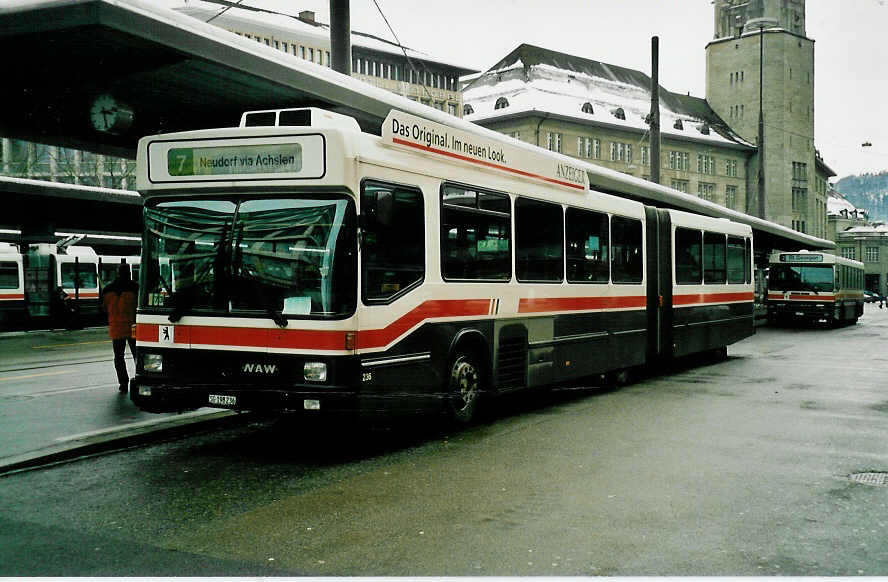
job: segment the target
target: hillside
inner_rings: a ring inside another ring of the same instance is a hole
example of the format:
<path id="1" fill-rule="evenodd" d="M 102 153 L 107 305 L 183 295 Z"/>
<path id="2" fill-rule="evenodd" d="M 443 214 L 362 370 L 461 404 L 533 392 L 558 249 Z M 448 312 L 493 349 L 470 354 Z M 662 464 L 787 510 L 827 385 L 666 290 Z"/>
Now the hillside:
<path id="1" fill-rule="evenodd" d="M 879 220 L 888 222 L 888 171 L 877 174 L 867 174 L 843 177 L 835 185 L 836 190 L 855 206 L 868 211 L 868 215 L 871 220 Z"/>

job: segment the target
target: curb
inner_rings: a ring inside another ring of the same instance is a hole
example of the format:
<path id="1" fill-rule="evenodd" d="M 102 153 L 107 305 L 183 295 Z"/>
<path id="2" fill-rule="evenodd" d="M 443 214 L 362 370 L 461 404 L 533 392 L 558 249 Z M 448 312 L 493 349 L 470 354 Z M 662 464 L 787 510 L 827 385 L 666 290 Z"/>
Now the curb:
<path id="1" fill-rule="evenodd" d="M 86 456 L 100 454 L 199 431 L 232 426 L 248 422 L 254 418 L 253 414 L 223 410 L 212 412 L 195 411 L 155 421 L 88 433 L 78 436 L 69 441 L 52 445 L 33 451 L 0 459 L 0 477 L 14 473 L 72 460 Z"/>

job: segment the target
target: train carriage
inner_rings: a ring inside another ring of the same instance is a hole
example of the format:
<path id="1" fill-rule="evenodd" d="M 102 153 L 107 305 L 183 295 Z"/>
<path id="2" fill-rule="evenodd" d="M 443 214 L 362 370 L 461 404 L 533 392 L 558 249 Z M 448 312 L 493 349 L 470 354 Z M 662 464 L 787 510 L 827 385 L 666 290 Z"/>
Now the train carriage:
<path id="1" fill-rule="evenodd" d="M 7 243 L 0 243 L 0 328 L 4 329 L 21 324 L 25 319 L 26 310 L 23 259 L 16 247 Z"/>
<path id="2" fill-rule="evenodd" d="M 137 337 L 139 356 L 130 398 L 144 410 L 164 411 L 200 407 L 393 415 L 421 410 L 444 410 L 457 420 L 470 420 L 480 397 L 627 370 L 698 352 L 718 350 L 753 333 L 752 238 L 749 226 L 650 206 L 590 190 L 582 163 L 564 156 L 453 129 L 393 110 L 385 122 L 382 138 L 362 133 L 353 119 L 317 109 L 247 113 L 240 127 L 147 137 L 139 142 L 137 187 L 146 199 Z"/>

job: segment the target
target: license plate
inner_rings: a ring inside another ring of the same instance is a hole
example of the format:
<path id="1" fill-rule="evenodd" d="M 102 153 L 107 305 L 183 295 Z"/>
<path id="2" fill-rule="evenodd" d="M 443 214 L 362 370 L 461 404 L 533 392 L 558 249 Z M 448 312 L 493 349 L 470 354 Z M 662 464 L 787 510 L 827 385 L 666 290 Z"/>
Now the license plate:
<path id="1" fill-rule="evenodd" d="M 224 395 L 218 395 L 210 394 L 208 398 L 209 404 L 225 406 L 234 406 L 236 403 L 236 396 Z"/>

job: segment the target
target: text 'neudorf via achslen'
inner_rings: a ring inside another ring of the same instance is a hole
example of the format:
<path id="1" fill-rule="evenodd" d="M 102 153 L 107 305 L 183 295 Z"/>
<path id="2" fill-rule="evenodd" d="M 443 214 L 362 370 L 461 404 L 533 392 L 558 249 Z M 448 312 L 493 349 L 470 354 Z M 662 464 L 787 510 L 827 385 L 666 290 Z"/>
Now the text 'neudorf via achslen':
<path id="1" fill-rule="evenodd" d="M 487 160 L 503 164 L 507 163 L 506 157 L 502 149 L 457 138 L 446 131 L 440 132 L 433 128 L 428 127 L 419 123 L 407 124 L 400 123 L 398 119 L 392 119 L 392 135 L 410 139 L 429 148 L 434 148 L 472 157 L 481 160 Z"/>

